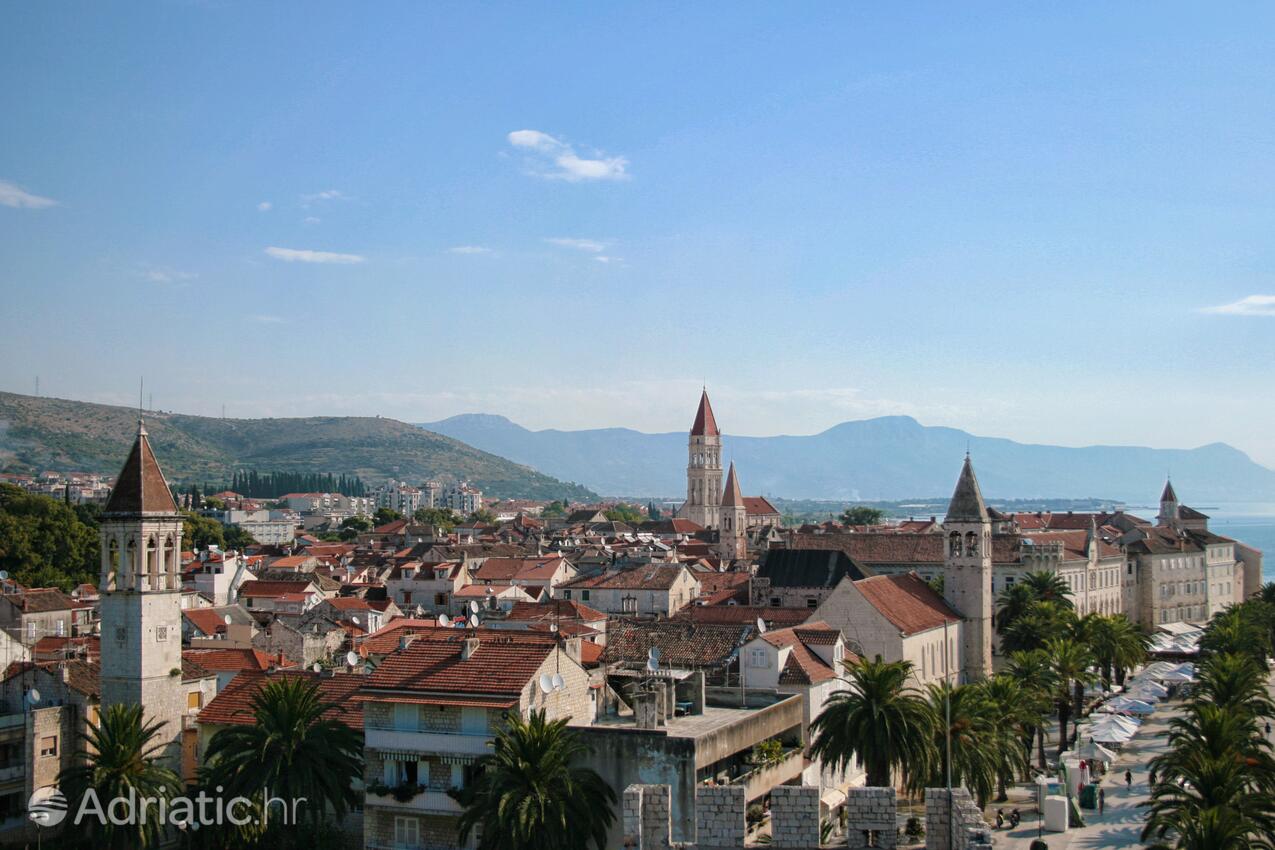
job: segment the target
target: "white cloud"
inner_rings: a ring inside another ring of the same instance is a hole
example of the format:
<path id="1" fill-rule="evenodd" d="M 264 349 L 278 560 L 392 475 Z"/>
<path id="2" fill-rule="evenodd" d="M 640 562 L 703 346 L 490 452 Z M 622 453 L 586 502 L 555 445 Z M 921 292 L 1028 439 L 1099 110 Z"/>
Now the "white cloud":
<path id="1" fill-rule="evenodd" d="M 599 255 L 592 258 L 597 262 L 605 264 L 609 264 L 613 262 L 618 262 L 622 259 L 605 255 Z"/>
<path id="2" fill-rule="evenodd" d="M 327 264 L 356 264 L 364 262 L 366 258 L 360 255 L 303 249 L 294 249 L 271 246 L 264 249 L 264 253 L 274 258 L 288 262 L 297 262 Z"/>
<path id="3" fill-rule="evenodd" d="M 555 137 L 537 130 L 518 130 L 508 134 L 507 139 L 510 145 L 531 152 L 530 174 L 550 179 L 558 179 L 570 182 L 629 179 L 627 158 L 620 156 L 609 157 L 596 150 L 592 159 L 579 155 L 573 146 Z"/>
<path id="4" fill-rule="evenodd" d="M 270 324 L 281 324 L 285 322 L 283 318 L 278 316 L 261 314 L 247 316 L 249 320 L 257 323 Z"/>
<path id="5" fill-rule="evenodd" d="M 263 201 L 257 204 L 257 210 L 261 212 L 267 212 L 271 210 L 273 206 L 271 202 L 267 201 Z"/>
<path id="6" fill-rule="evenodd" d="M 606 247 L 606 243 L 597 240 L 576 238 L 560 237 L 553 237 L 551 238 L 545 238 L 545 242 L 558 246 L 593 253 L 601 253 Z"/>
<path id="7" fill-rule="evenodd" d="M 488 254 L 492 253 L 492 249 L 484 246 L 472 245 L 459 245 L 448 249 L 449 253 L 464 255 L 471 255 Z"/>
<path id="8" fill-rule="evenodd" d="M 41 209 L 57 205 L 56 200 L 31 194 L 15 184 L 6 181 L 0 180 L 0 205 L 16 208 Z"/>
<path id="9" fill-rule="evenodd" d="M 313 216 L 308 216 L 303 220 L 303 224 L 310 225 L 321 223 L 321 218 Z"/>
<path id="10" fill-rule="evenodd" d="M 300 199 L 303 204 L 313 203 L 317 201 L 336 200 L 348 200 L 349 198 L 339 190 L 331 189 L 313 193 L 300 195 Z"/>
<path id="11" fill-rule="evenodd" d="M 196 278 L 197 274 L 166 268 L 148 268 L 143 273 L 145 278 L 150 281 L 163 284 L 176 283 Z"/>
<path id="12" fill-rule="evenodd" d="M 1212 314 L 1254 316 L 1275 316 L 1275 295 L 1251 295 L 1234 302 L 1204 308 L 1202 312 Z"/>

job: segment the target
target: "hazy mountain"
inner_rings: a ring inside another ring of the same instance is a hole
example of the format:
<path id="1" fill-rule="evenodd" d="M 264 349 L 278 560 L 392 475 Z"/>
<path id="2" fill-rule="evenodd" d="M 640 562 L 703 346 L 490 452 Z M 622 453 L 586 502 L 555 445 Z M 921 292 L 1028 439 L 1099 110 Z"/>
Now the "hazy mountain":
<path id="1" fill-rule="evenodd" d="M 843 423 L 811 436 L 724 437 L 724 462 L 735 459 L 745 492 L 791 498 L 862 499 L 896 500 L 950 493 L 968 445 L 985 495 L 998 498 L 1093 497 L 1145 502 L 1157 500 L 1167 471 L 1171 471 L 1177 492 L 1186 502 L 1202 506 L 1214 501 L 1275 500 L 1275 471 L 1262 467 L 1231 446 L 1219 443 L 1187 450 L 1113 446 L 1073 448 L 1018 443 L 1007 439 L 975 436 L 957 429 L 925 426 L 910 417 L 892 416 Z M 685 491 L 686 433 L 647 434 L 627 429 L 530 431 L 498 415 L 468 414 L 421 426 L 565 479 L 578 481 L 603 494 L 639 496 L 675 496 Z"/>
<path id="2" fill-rule="evenodd" d="M 390 477 L 416 483 L 431 479 L 468 480 L 493 497 L 590 499 L 595 495 L 583 487 L 566 483 L 450 438 L 393 419 L 361 417 L 322 417 L 270 419 L 223 419 L 156 412 L 144 414 L 152 444 L 167 476 L 173 481 L 225 483 L 236 469 L 355 473 L 372 486 Z M 79 471 L 115 474 L 125 459 L 136 433 L 137 409 L 6 393 L 0 393 L 0 472 Z"/>

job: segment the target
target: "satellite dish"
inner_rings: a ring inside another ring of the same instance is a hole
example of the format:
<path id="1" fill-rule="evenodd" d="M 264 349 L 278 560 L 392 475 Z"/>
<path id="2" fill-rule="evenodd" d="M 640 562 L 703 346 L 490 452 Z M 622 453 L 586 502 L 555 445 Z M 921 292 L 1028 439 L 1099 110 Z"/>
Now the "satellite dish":
<path id="1" fill-rule="evenodd" d="M 560 674 L 555 673 L 552 678 L 553 687 L 555 691 L 560 691 L 565 689 L 565 681 Z"/>
<path id="2" fill-rule="evenodd" d="M 425 613 L 423 606 L 418 604 L 416 607 L 415 612 L 418 618 L 423 617 Z"/>
<path id="3" fill-rule="evenodd" d="M 0 581 L 8 580 L 9 576 L 9 572 L 2 570 L 0 570 Z"/>
<path id="4" fill-rule="evenodd" d="M 232 620 L 231 615 L 227 614 L 223 616 L 223 623 L 228 626 L 228 625 L 232 624 Z"/>
<path id="5" fill-rule="evenodd" d="M 322 669 L 322 665 L 318 662 L 315 662 L 312 667 L 313 672 L 317 673 L 321 673 Z"/>
<path id="6" fill-rule="evenodd" d="M 27 693 L 28 700 L 31 704 L 35 704 L 40 700 L 41 696 L 37 688 L 32 687 Z"/>
<path id="7" fill-rule="evenodd" d="M 470 601 L 469 606 L 471 613 L 477 613 L 479 610 L 479 604 L 475 601 Z M 486 593 L 492 593 L 490 587 L 488 587 Z"/>
<path id="8" fill-rule="evenodd" d="M 351 617 L 351 621 L 357 626 L 361 625 L 361 620 L 357 615 Z"/>
<path id="9" fill-rule="evenodd" d="M 658 664 L 661 654 L 659 648 L 655 646 L 652 646 L 649 651 L 648 656 L 650 661 Z"/>
<path id="10" fill-rule="evenodd" d="M 756 626 L 759 633 L 762 634 L 766 633 L 767 628 L 764 619 L 759 616 L 756 621 Z"/>
<path id="11" fill-rule="evenodd" d="M 653 657 L 648 659 L 646 666 L 649 672 L 656 672 L 658 669 L 658 660 Z"/>
<path id="12" fill-rule="evenodd" d="M 349 651 L 346 655 L 346 664 L 352 667 L 357 666 L 360 657 L 353 651 Z"/>
<path id="13" fill-rule="evenodd" d="M 553 688 L 553 682 L 551 677 L 547 674 L 542 674 L 539 678 L 539 686 L 542 692 L 546 694 L 550 693 Z"/>
<path id="14" fill-rule="evenodd" d="M 559 628 L 556 623 L 552 623 L 549 627 L 550 631 L 554 633 L 558 632 Z"/>
<path id="15" fill-rule="evenodd" d="M 437 619 L 438 626 L 443 627 L 447 627 L 451 626 L 451 622 L 446 614 L 440 614 Z"/>
<path id="16" fill-rule="evenodd" d="M 478 627 L 480 623 L 479 617 L 475 614 L 471 614 L 469 618 L 469 625 L 474 628 Z"/>

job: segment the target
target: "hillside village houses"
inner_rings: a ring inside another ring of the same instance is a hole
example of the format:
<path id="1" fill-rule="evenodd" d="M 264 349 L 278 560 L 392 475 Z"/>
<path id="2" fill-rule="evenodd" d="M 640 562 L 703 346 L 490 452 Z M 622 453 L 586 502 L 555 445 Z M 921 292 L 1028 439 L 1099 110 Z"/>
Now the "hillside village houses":
<path id="1" fill-rule="evenodd" d="M 912 661 L 915 685 L 975 680 L 996 669 L 995 599 L 1029 571 L 1048 570 L 1064 579 L 1080 612 L 1122 613 L 1154 630 L 1201 622 L 1259 587 L 1262 553 L 1208 530 L 1208 517 L 1180 502 L 1169 483 L 1155 519 L 1115 511 L 1092 513 L 1003 513 L 985 502 L 970 456 L 961 465 L 946 517 L 849 529 L 835 523 L 789 528 L 767 498 L 744 495 L 748 468 L 722 463 L 723 437 L 705 390 L 688 433 L 687 496 L 674 517 L 632 522 L 608 519 L 606 506 L 582 505 L 540 516 L 537 503 L 503 502 L 494 523 L 475 518 L 450 531 L 418 524 L 410 515 L 419 506 L 447 506 L 467 516 L 485 504 L 470 485 L 388 483 L 368 497 L 293 492 L 274 508 L 225 492 L 216 519 L 274 529 L 243 551 L 193 550 L 183 539 L 182 518 L 143 423 L 102 507 L 100 580 L 69 592 L 5 582 L 0 587 L 0 650 L 0 844 L 35 840 L 25 801 L 75 758 L 76 736 L 110 703 L 139 703 L 163 728 L 164 759 L 192 779 L 216 730 L 246 722 L 252 695 L 277 676 L 308 677 L 337 705 L 331 718 L 359 730 L 364 742 L 363 807 L 343 826 L 368 848 L 454 848 L 458 805 L 448 791 L 474 781 L 474 766 L 509 713 L 563 717 L 591 748 L 590 763 L 618 793 L 634 782 L 668 785 L 672 839 L 692 838 L 699 787 L 739 786 L 746 800 L 763 805 L 781 785 L 816 787 L 822 817 L 836 816 L 864 775 L 857 764 L 836 772 L 809 756 L 810 725 L 839 688 L 842 664 L 862 656 Z M 342 519 L 371 513 L 389 506 L 405 518 L 334 540 Z M 776 761 L 759 765 L 752 754 L 760 746 L 776 750 Z M 610 846 L 622 846 L 619 819 Z"/>

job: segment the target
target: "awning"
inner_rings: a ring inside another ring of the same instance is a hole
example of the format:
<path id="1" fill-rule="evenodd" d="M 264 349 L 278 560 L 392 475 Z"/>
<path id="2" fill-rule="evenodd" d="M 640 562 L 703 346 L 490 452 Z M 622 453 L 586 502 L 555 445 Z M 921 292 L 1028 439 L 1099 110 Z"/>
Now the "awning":
<path id="1" fill-rule="evenodd" d="M 515 698 L 486 698 L 474 696 L 454 696 L 440 695 L 434 696 L 402 694 L 358 694 L 351 698 L 354 701 L 446 706 L 473 707 L 492 709 L 507 709 L 516 706 L 519 701 Z"/>
<path id="2" fill-rule="evenodd" d="M 458 764 L 462 765 L 471 764 L 477 760 L 478 756 L 453 754 L 441 755 L 399 750 L 387 750 L 375 748 L 370 748 L 375 752 L 379 753 L 384 760 L 403 762 L 437 762 L 443 764 Z"/>

